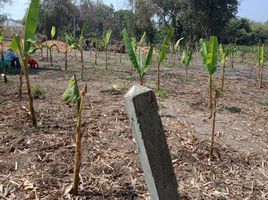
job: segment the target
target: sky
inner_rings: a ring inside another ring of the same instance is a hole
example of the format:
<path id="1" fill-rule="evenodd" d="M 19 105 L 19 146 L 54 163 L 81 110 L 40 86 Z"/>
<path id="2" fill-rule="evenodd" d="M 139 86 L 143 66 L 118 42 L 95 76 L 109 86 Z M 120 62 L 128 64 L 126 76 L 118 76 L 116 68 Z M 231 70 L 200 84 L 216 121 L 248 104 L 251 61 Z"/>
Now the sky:
<path id="1" fill-rule="evenodd" d="M 238 12 L 237 16 L 241 17 L 245 17 L 251 20 L 257 21 L 260 22 L 264 22 L 268 21 L 268 14 L 267 10 L 268 6 L 268 0 L 242 0 L 242 1 L 238 10 Z M 14 3 L 11 5 L 6 5 L 3 12 L 7 13 L 10 18 L 16 19 L 20 19 L 24 16 L 25 10 L 28 5 L 28 0 L 13 0 Z M 127 0 L 103 0 L 104 3 L 109 4 L 107 5 L 113 4 L 115 9 L 126 8 L 128 7 Z"/>

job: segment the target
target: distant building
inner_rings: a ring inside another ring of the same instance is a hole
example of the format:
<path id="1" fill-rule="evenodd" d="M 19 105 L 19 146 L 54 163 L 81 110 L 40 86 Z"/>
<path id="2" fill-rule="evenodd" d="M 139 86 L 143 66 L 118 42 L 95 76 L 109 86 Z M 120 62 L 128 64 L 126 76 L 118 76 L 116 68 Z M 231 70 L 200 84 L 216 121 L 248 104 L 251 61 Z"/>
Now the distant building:
<path id="1" fill-rule="evenodd" d="M 6 37 L 10 38 L 15 34 L 16 34 L 22 37 L 23 36 L 24 26 L 21 24 L 11 19 L 7 19 L 3 24 L 2 27 L 5 31 L 5 33 Z"/>

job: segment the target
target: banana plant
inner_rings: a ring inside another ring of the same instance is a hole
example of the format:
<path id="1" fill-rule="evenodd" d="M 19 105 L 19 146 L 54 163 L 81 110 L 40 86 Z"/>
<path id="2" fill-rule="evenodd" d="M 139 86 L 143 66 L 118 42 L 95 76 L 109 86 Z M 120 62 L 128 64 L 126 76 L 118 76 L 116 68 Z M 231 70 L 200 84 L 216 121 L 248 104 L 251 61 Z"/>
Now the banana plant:
<path id="1" fill-rule="evenodd" d="M 84 57 L 83 59 L 84 55 L 84 36 L 87 26 L 87 25 L 84 21 L 81 33 L 79 39 L 79 41 L 74 43 L 70 46 L 71 48 L 76 49 L 80 52 L 81 58 L 81 79 L 83 79 L 84 67 Z"/>
<path id="2" fill-rule="evenodd" d="M 230 53 L 230 49 L 228 48 L 226 48 L 224 49 L 222 44 L 220 44 L 219 47 L 219 51 L 222 67 L 221 83 L 221 90 L 222 92 L 224 88 L 225 74 L 225 70 L 226 62 L 228 58 Z"/>
<path id="3" fill-rule="evenodd" d="M 235 67 L 234 66 L 234 58 L 237 52 L 237 47 L 234 45 L 230 45 L 229 47 L 230 51 L 229 49 L 230 53 L 230 56 L 231 68 Z"/>
<path id="4" fill-rule="evenodd" d="M 157 74 L 158 74 L 157 85 L 157 89 L 159 92 L 160 88 L 160 66 L 163 61 L 164 61 L 168 53 L 168 49 L 171 41 L 171 39 L 174 33 L 174 29 L 175 28 L 171 27 L 168 34 L 166 36 L 163 42 L 160 52 L 158 60 Z"/>
<path id="5" fill-rule="evenodd" d="M 105 55 L 106 69 L 107 71 L 108 65 L 108 47 L 110 39 L 112 34 L 112 30 L 110 28 L 103 39 L 104 46 L 105 50 Z"/>
<path id="6" fill-rule="evenodd" d="M 187 84 L 188 78 L 188 69 L 190 62 L 192 59 L 192 49 L 187 49 L 183 51 L 182 63 L 185 65 L 185 81 Z"/>
<path id="7" fill-rule="evenodd" d="M 216 71 L 217 67 L 218 46 L 217 36 L 211 36 L 209 42 L 205 41 L 202 39 L 200 40 L 201 50 L 201 54 L 203 58 L 203 63 L 206 70 L 209 74 L 209 99 L 208 104 L 211 111 L 212 111 L 212 103 L 213 95 L 212 97 L 213 83 L 213 75 Z"/>
<path id="8" fill-rule="evenodd" d="M 97 65 L 98 63 L 99 48 L 100 47 L 102 46 L 102 40 L 100 40 L 96 38 L 95 37 L 92 41 L 92 45 L 95 46 L 95 54 L 94 58 L 95 56 L 94 64 Z"/>
<path id="9" fill-rule="evenodd" d="M 77 104 L 78 111 L 77 118 L 76 139 L 76 146 L 75 157 L 74 166 L 73 183 L 70 191 L 68 192 L 71 194 L 77 195 L 78 193 L 79 179 L 79 175 L 81 163 L 81 156 L 82 154 L 81 150 L 82 132 L 81 128 L 82 114 L 84 99 L 87 92 L 87 85 L 82 89 L 80 93 L 79 92 L 77 81 L 75 75 L 73 75 L 73 77 L 69 80 L 67 88 L 64 93 L 62 97 L 63 97 L 63 101 L 67 103 L 73 103 Z"/>
<path id="10" fill-rule="evenodd" d="M 206 70 L 209 74 L 209 107 L 211 111 L 210 119 L 211 117 L 212 119 L 212 125 L 211 140 L 211 144 L 210 149 L 209 158 L 212 158 L 213 154 L 214 143 L 215 137 L 214 139 L 215 133 L 216 114 L 217 108 L 217 101 L 220 96 L 220 91 L 216 86 L 215 82 L 213 78 L 213 74 L 216 72 L 218 59 L 218 44 L 217 37 L 215 36 L 211 36 L 209 42 L 203 40 L 200 40 L 201 52 L 201 54 L 203 58 L 203 63 Z"/>
<path id="11" fill-rule="evenodd" d="M 52 67 L 53 65 L 52 51 L 53 47 L 54 47 L 58 48 L 56 44 L 54 43 L 50 44 L 52 45 L 47 45 L 48 51 L 49 49 L 50 59 L 50 63 Z M 50 36 L 51 34 L 51 39 L 53 40 L 55 36 L 56 32 L 56 30 L 55 26 L 52 26 Z"/>
<path id="12" fill-rule="evenodd" d="M 180 42 L 184 39 L 183 37 L 178 40 L 177 41 L 173 46 L 172 44 L 172 48 L 173 62 L 173 66 L 175 66 L 176 62 L 176 55 L 179 50 L 180 46 Z"/>
<path id="13" fill-rule="evenodd" d="M 13 39 L 9 45 L 11 49 L 15 51 L 18 55 L 22 64 L 22 68 L 26 81 L 27 93 L 29 104 L 32 121 L 33 125 L 37 127 L 37 123 L 34 110 L 33 99 L 31 92 L 30 80 L 29 76 L 27 60 L 30 55 L 36 50 L 35 41 L 35 32 L 37 28 L 38 25 L 40 4 L 39 0 L 31 0 L 31 1 L 27 14 L 24 29 L 24 43 L 23 47 L 21 44 L 21 40 L 19 36 L 15 35 Z"/>
<path id="14" fill-rule="evenodd" d="M 134 49 L 131 42 L 131 39 L 130 39 L 126 29 L 124 29 L 123 32 L 123 36 L 125 45 L 132 64 L 135 70 L 138 72 L 140 80 L 140 85 L 143 85 L 144 81 L 144 77 L 148 70 L 151 63 L 153 52 L 153 47 L 152 45 L 147 55 L 146 60 L 144 63 L 142 54 L 141 50 L 141 47 L 138 47 L 137 51 L 137 55 L 135 54 Z"/>
<path id="15" fill-rule="evenodd" d="M 264 45 L 260 46 L 259 45 L 258 52 L 258 71 L 257 76 L 258 84 L 258 88 L 262 88 L 262 86 L 263 72 L 265 61 L 265 54 Z"/>
<path id="16" fill-rule="evenodd" d="M 75 43 L 75 39 L 72 34 L 65 33 L 65 70 L 67 70 L 68 64 L 68 51 L 69 47 L 73 45 Z"/>

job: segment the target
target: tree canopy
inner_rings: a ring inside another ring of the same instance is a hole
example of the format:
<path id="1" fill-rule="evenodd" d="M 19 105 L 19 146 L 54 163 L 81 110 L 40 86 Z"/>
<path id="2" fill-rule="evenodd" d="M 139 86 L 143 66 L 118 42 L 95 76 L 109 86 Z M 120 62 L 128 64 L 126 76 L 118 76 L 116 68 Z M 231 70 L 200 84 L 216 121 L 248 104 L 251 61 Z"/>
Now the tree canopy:
<path id="1" fill-rule="evenodd" d="M 106 5 L 100 0 L 41 0 L 40 21 L 38 31 L 50 38 L 50 29 L 55 25 L 58 35 L 63 37 L 66 32 L 79 36 L 83 22 L 87 22 L 88 26 L 85 37 L 101 39 L 107 31 L 111 28 L 113 32 L 112 39 L 119 40 L 123 39 L 122 31 L 125 27 L 131 36 L 136 38 L 140 38 L 145 30 L 147 42 L 159 44 L 164 38 L 169 28 L 174 26 L 174 34 L 173 41 L 177 41 L 179 38 L 184 37 L 183 43 L 186 42 L 193 46 L 200 38 L 204 38 L 208 39 L 210 35 L 216 35 L 221 43 L 233 43 L 245 45 L 250 45 L 257 44 L 261 42 L 268 42 L 268 23 L 260 23 L 249 21 L 248 19 L 236 17 L 240 0 L 144 0 L 124 0 L 130 4 L 130 9 L 122 10 L 115 10 L 112 5 Z M 4 5 L 4 3 L 11 2 L 11 0 L 0 0 L 0 5 Z M 5 19 L 5 16 L 0 16 L 0 19 Z"/>

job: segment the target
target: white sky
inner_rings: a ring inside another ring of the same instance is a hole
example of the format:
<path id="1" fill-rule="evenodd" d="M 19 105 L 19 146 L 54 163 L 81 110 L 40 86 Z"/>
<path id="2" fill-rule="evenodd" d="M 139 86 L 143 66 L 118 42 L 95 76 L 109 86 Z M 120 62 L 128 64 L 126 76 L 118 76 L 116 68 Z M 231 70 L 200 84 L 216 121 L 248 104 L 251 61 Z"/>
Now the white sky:
<path id="1" fill-rule="evenodd" d="M 268 21 L 268 0 L 242 0 L 237 15 L 240 17 L 245 17 L 251 20 L 259 21 L 260 22 L 264 22 Z M 24 16 L 25 10 L 28 5 L 29 0 L 13 0 L 13 4 L 11 6 L 7 5 L 6 5 L 4 10 L 2 12 L 7 13 L 10 18 L 16 19 L 20 19 Z M 109 4 L 107 5 L 113 4 L 115 9 L 126 8 L 128 8 L 128 1 L 126 0 L 103 0 L 104 3 Z"/>

